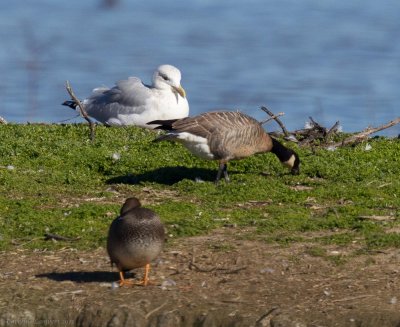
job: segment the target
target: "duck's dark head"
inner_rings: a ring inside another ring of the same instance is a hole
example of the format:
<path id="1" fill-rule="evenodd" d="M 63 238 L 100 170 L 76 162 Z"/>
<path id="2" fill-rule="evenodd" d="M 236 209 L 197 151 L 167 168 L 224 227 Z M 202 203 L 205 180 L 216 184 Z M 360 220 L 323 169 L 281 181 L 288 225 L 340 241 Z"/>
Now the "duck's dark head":
<path id="1" fill-rule="evenodd" d="M 133 209 L 137 208 L 141 206 L 140 200 L 134 197 L 131 197 L 127 199 L 126 200 L 120 211 L 120 215 L 122 216 L 123 215 L 127 212 Z"/>

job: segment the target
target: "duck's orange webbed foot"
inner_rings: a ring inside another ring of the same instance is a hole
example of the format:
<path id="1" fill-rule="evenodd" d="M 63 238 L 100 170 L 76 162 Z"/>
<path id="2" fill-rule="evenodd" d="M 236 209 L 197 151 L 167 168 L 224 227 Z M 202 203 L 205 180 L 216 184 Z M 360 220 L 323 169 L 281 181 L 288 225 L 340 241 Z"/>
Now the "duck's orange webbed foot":
<path id="1" fill-rule="evenodd" d="M 154 284 L 153 283 L 149 281 L 149 278 L 150 264 L 146 264 L 145 269 L 144 275 L 142 280 L 141 281 L 136 283 L 136 285 L 146 286 L 150 284 Z"/>
<path id="2" fill-rule="evenodd" d="M 122 271 L 119 272 L 120 277 L 119 284 L 120 287 L 125 286 L 133 286 L 135 283 L 131 280 L 126 279 L 125 280 L 124 275 Z"/>
<path id="3" fill-rule="evenodd" d="M 124 278 L 124 275 L 122 271 L 119 272 L 120 276 L 119 285 L 121 287 L 125 285 L 126 286 L 135 286 L 133 285 L 141 286 L 156 285 L 156 283 L 155 282 L 151 282 L 149 279 L 150 264 L 148 264 L 145 266 L 145 270 L 143 278 L 141 281 L 136 282 L 132 280 L 128 280 Z"/>

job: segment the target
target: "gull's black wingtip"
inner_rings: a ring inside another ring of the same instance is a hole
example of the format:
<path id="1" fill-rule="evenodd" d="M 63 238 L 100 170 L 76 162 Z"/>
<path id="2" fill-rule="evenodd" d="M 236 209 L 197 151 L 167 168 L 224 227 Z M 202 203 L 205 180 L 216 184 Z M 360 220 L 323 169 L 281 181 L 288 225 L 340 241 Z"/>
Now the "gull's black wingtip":
<path id="1" fill-rule="evenodd" d="M 148 125 L 160 125 L 156 127 L 153 129 L 158 129 L 170 131 L 171 130 L 173 130 L 173 126 L 172 128 L 173 123 L 177 121 L 177 119 L 173 119 L 169 120 L 156 120 L 146 123 Z"/>
<path id="2" fill-rule="evenodd" d="M 73 109 L 76 109 L 77 105 L 75 102 L 76 101 L 68 100 L 66 102 L 65 100 L 62 104 L 62 105 L 67 106 Z"/>

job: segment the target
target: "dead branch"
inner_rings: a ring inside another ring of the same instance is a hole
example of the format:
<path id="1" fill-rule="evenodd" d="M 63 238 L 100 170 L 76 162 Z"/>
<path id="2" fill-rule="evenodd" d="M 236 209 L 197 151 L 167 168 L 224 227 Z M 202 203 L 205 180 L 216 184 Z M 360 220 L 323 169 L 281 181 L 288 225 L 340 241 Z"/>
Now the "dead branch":
<path id="1" fill-rule="evenodd" d="M 4 118 L 0 116 L 0 124 L 7 124 L 7 122 Z"/>
<path id="2" fill-rule="evenodd" d="M 260 122 L 260 125 L 262 125 L 272 120 L 274 120 L 278 117 L 285 115 L 283 114 L 285 113 L 281 112 L 277 114 L 272 116 L 271 117 L 264 120 Z"/>
<path id="3" fill-rule="evenodd" d="M 324 146 L 326 147 L 338 147 L 347 145 L 355 143 L 356 144 L 361 142 L 368 138 L 369 135 L 388 128 L 400 123 L 400 117 L 399 117 L 395 119 L 386 124 L 382 125 L 378 127 L 369 127 L 364 130 L 361 132 L 353 135 L 341 141 L 332 144 L 328 144 Z"/>
<path id="4" fill-rule="evenodd" d="M 283 123 L 282 122 L 278 117 L 279 114 L 275 116 L 269 109 L 264 106 L 262 106 L 261 109 L 262 110 L 267 113 L 270 117 L 276 121 L 281 128 L 283 132 L 286 137 L 289 137 L 290 134 Z"/>
<path id="5" fill-rule="evenodd" d="M 315 145 L 326 148 L 334 148 L 359 143 L 367 139 L 372 134 L 391 127 L 400 123 L 400 117 L 397 118 L 385 124 L 378 127 L 369 127 L 358 133 L 350 136 L 339 142 L 330 142 L 330 140 L 339 130 L 340 124 L 338 120 L 332 127 L 328 129 L 318 123 L 311 117 L 309 117 L 311 127 L 289 132 L 279 118 L 283 113 L 280 113 L 276 115 L 264 106 L 260 108 L 271 117 L 259 123 L 264 124 L 273 119 L 276 121 L 281 128 L 283 133 L 279 132 L 271 132 L 270 134 L 277 137 L 282 137 L 282 133 L 286 139 L 296 142 L 302 147 Z"/>
<path id="6" fill-rule="evenodd" d="M 340 124 L 338 120 L 327 132 L 325 138 L 326 141 L 328 141 L 329 137 L 333 134 L 334 134 L 338 131 Z"/>
<path id="7" fill-rule="evenodd" d="M 45 239 L 45 240 L 49 240 L 66 241 L 76 241 L 80 240 L 80 237 L 74 238 L 67 237 L 55 234 L 47 233 L 44 235 Z"/>
<path id="8" fill-rule="evenodd" d="M 79 108 L 80 110 L 80 112 L 83 118 L 88 122 L 90 130 L 90 137 L 91 141 L 94 141 L 95 135 L 95 125 L 91 119 L 89 117 L 81 102 L 76 96 L 74 93 L 70 84 L 69 81 L 66 81 L 66 89 L 69 94 L 71 98 Z"/>
<path id="9" fill-rule="evenodd" d="M 318 144 L 325 144 L 328 142 L 332 135 L 336 134 L 338 130 L 340 125 L 339 120 L 329 129 L 324 127 L 317 122 L 311 117 L 309 117 L 310 123 L 310 127 L 299 130 L 294 131 L 292 133 L 298 141 L 299 146 L 308 146 L 312 144 L 316 141 L 319 141 Z"/>

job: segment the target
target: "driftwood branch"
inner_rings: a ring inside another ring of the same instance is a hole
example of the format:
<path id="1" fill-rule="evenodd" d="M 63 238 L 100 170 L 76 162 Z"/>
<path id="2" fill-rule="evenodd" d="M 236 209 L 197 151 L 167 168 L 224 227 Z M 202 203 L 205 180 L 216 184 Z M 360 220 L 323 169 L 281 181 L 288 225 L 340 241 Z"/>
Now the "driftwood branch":
<path id="1" fill-rule="evenodd" d="M 378 127 L 369 127 L 364 130 L 361 132 L 350 136 L 342 141 L 331 144 L 327 144 L 326 147 L 338 147 L 347 145 L 355 143 L 359 143 L 365 140 L 370 135 L 377 132 L 388 128 L 400 123 L 400 117 L 399 117 L 385 124 Z"/>
<path id="2" fill-rule="evenodd" d="M 287 139 L 298 143 L 298 145 L 302 147 L 307 146 L 317 146 L 327 148 L 334 148 L 359 143 L 367 139 L 372 134 L 388 128 L 400 123 L 400 117 L 378 127 L 368 127 L 361 132 L 350 136 L 341 141 L 336 142 L 332 142 L 332 136 L 337 134 L 340 130 L 340 123 L 338 121 L 329 129 L 321 125 L 311 117 L 309 117 L 309 127 L 291 132 L 289 132 L 279 118 L 283 113 L 280 113 L 276 115 L 264 106 L 260 108 L 271 117 L 259 123 L 262 124 L 274 119 L 282 129 L 283 133 L 279 132 L 272 132 L 269 134 L 279 137 L 283 136 Z"/>
<path id="3" fill-rule="evenodd" d="M 264 106 L 262 106 L 261 109 L 262 110 L 268 114 L 271 118 L 272 119 L 274 119 L 281 128 L 285 136 L 288 137 L 290 136 L 290 134 L 283 123 L 282 122 L 278 117 L 279 117 L 279 113 L 278 115 L 274 115 L 269 109 Z"/>
<path id="4" fill-rule="evenodd" d="M 285 113 L 281 112 L 277 114 L 272 116 L 271 117 L 264 120 L 260 122 L 260 125 L 263 125 L 268 122 L 272 120 L 274 120 L 278 117 L 285 115 L 283 114 Z"/>
<path id="5" fill-rule="evenodd" d="M 90 131 L 90 137 L 91 141 L 93 141 L 95 137 L 95 125 L 91 119 L 89 117 L 83 105 L 79 99 L 78 99 L 74 93 L 70 84 L 69 81 L 66 81 L 66 89 L 69 94 L 71 98 L 75 103 L 78 107 L 80 111 L 81 116 L 88 122 Z"/>

